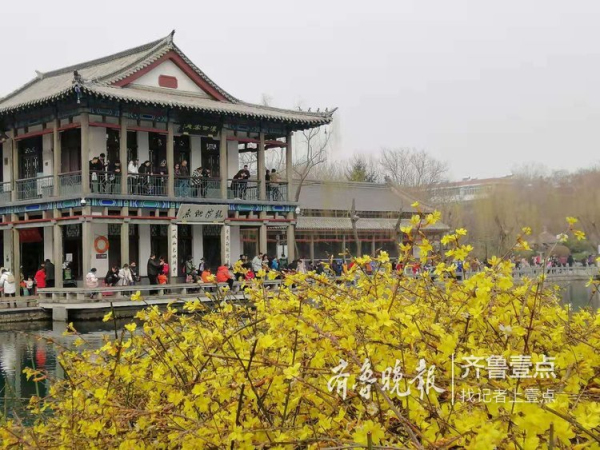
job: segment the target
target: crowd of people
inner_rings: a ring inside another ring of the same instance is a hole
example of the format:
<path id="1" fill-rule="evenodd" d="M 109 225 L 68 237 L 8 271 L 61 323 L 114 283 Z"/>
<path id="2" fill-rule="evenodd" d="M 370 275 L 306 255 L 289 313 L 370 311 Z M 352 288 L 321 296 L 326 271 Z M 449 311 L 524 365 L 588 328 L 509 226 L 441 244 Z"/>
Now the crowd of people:
<path id="1" fill-rule="evenodd" d="M 169 170 L 166 160 L 162 160 L 157 167 L 154 167 L 149 159 L 140 163 L 139 159 L 132 159 L 127 165 L 128 193 L 139 195 L 166 195 L 168 182 Z M 211 186 L 211 181 L 216 181 L 210 169 L 200 166 L 191 171 L 187 160 L 183 160 L 179 163 L 176 163 L 173 168 L 175 195 L 179 197 L 194 197 L 207 198 L 210 187 L 219 188 Z M 121 190 L 121 176 L 123 169 L 120 159 L 112 162 L 107 159 L 105 154 L 101 152 L 100 156 L 94 157 L 89 161 L 91 192 L 96 193 L 119 194 Z M 231 189 L 236 199 L 247 199 L 248 181 L 252 178 L 247 164 L 235 174 L 231 183 Z M 265 176 L 267 196 L 268 200 L 277 201 L 283 198 L 280 188 L 281 178 L 275 169 L 267 170 Z"/>
<path id="2" fill-rule="evenodd" d="M 23 266 L 20 271 L 17 277 L 7 268 L 0 268 L 0 290 L 4 297 L 12 298 L 16 297 L 18 289 L 21 297 L 27 297 L 35 295 L 37 288 L 55 287 L 55 268 L 53 263 L 47 258 L 38 268 L 34 275 L 30 273 L 26 274 L 23 273 Z M 15 308 L 18 305 L 14 303 Z"/>
<path id="3" fill-rule="evenodd" d="M 231 187 L 235 199 L 247 199 L 248 185 L 251 175 L 247 165 L 244 165 L 234 176 L 232 180 Z M 270 201 L 278 201 L 283 199 L 283 198 L 280 188 L 281 178 L 274 168 L 270 170 L 266 169 L 265 178 L 267 199 Z"/>

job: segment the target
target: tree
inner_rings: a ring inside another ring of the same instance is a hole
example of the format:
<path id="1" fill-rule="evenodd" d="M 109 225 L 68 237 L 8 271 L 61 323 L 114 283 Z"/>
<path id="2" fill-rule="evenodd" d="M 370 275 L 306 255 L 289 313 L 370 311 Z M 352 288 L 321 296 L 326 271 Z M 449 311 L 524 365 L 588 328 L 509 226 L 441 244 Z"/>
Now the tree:
<path id="1" fill-rule="evenodd" d="M 348 181 L 374 183 L 378 181 L 378 175 L 375 164 L 372 159 L 370 159 L 363 155 L 354 155 L 352 159 L 348 162 L 346 170 L 346 177 Z"/>
<path id="2" fill-rule="evenodd" d="M 419 150 L 407 148 L 400 148 L 392 149 L 384 148 L 381 152 L 379 164 L 382 175 L 391 181 L 403 187 L 425 190 L 436 184 L 442 182 L 448 170 L 448 163 L 436 159 L 429 154 L 424 150 Z"/>
<path id="3" fill-rule="evenodd" d="M 197 299 L 183 304 L 186 314 L 178 314 L 173 303 L 161 311 L 156 304 L 137 314 L 142 326 L 131 323 L 120 331 L 111 312 L 105 319 L 114 323 L 116 338 L 107 338 L 102 348 L 62 352 L 58 362 L 65 370 L 65 379 L 52 380 L 50 397 L 31 401 L 33 420 L 0 420 L 0 441 L 5 448 L 114 448 L 216 449 L 291 448 L 466 448 L 477 449 L 502 448 L 596 448 L 600 442 L 600 409 L 597 402 L 600 335 L 600 312 L 591 310 L 573 311 L 561 306 L 554 290 L 544 286 L 544 278 L 514 281 L 510 259 L 492 259 L 491 267 L 458 284 L 455 279 L 455 263 L 463 261 L 471 249 L 460 242 L 465 230 L 444 237 L 446 255 L 453 255 L 449 265 L 437 259 L 436 280 L 428 276 L 412 277 L 397 273 L 384 251 L 376 258 L 354 258 L 355 265 L 339 279 L 314 273 L 288 273 L 280 289 L 269 289 L 257 278 L 246 291 L 247 304 L 236 301 L 229 291 L 215 288 L 212 307 Z M 413 249 L 425 260 L 433 256 L 430 241 L 404 243 L 400 262 L 404 268 L 416 264 Z M 36 382 L 47 383 L 48 374 L 42 368 L 25 370 Z M 434 216 L 416 220 L 413 236 L 436 221 Z M 85 349 L 84 335 L 74 342 Z"/>
<path id="4" fill-rule="evenodd" d="M 299 144 L 294 150 L 294 155 L 293 172 L 297 182 L 295 197 L 295 201 L 298 202 L 300 197 L 302 187 L 305 181 L 311 174 L 315 168 L 325 163 L 329 155 L 332 132 L 332 126 L 325 125 L 320 127 L 302 131 L 300 134 Z"/>

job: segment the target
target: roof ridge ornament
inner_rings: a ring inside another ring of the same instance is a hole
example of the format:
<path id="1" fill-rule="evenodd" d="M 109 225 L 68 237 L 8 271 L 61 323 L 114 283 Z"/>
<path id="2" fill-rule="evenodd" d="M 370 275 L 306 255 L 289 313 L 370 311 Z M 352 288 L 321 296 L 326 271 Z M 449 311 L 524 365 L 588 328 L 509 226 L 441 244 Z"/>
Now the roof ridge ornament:
<path id="1" fill-rule="evenodd" d="M 168 34 L 167 41 L 169 44 L 173 43 L 174 35 L 176 30 L 174 28 L 169 35 Z"/>
<path id="2" fill-rule="evenodd" d="M 77 103 L 80 104 L 81 102 L 81 88 L 83 84 L 83 79 L 81 75 L 79 74 L 77 70 L 76 69 L 73 73 L 73 79 L 72 81 L 73 87 L 77 97 Z"/>
<path id="3" fill-rule="evenodd" d="M 36 77 L 37 79 L 42 80 L 44 79 L 44 73 L 40 71 L 36 70 L 35 69 Z"/>

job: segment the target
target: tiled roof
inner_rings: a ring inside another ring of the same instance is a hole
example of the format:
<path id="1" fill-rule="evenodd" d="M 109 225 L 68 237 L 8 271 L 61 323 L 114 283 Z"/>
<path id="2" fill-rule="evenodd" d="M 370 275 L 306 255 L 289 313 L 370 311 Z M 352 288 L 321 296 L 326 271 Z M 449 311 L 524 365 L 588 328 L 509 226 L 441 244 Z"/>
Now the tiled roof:
<path id="1" fill-rule="evenodd" d="M 211 99 L 204 96 L 187 93 L 175 95 L 170 91 L 166 91 L 156 88 L 147 88 L 139 87 L 121 88 L 112 86 L 95 84 L 90 86 L 86 84 L 83 90 L 92 94 L 113 99 L 137 102 L 147 104 L 201 111 L 209 113 L 222 113 L 242 117 L 251 117 L 263 119 L 270 119 L 288 122 L 304 122 L 316 126 L 329 123 L 332 119 L 320 115 L 256 105 L 239 101 L 235 103 L 222 102 Z"/>
<path id="2" fill-rule="evenodd" d="M 316 126 L 331 122 L 333 112 L 305 112 L 266 107 L 240 101 L 222 89 L 188 59 L 185 55 L 173 42 L 173 33 L 162 39 L 109 56 L 45 73 L 39 73 L 38 77 L 6 96 L 0 100 L 0 114 L 14 110 L 50 102 L 74 94 L 73 72 L 77 71 L 83 80 L 82 89 L 87 94 L 120 100 L 180 108 L 212 113 L 223 113 L 262 119 L 268 119 L 299 123 Z M 170 51 L 177 53 L 191 68 L 199 76 L 209 85 L 225 98 L 224 102 L 183 92 L 142 89 L 133 87 L 121 88 L 113 84 L 147 67 Z"/>
<path id="3" fill-rule="evenodd" d="M 303 209 L 332 210 L 339 210 L 350 211 L 352 204 L 352 200 L 355 199 L 355 207 L 357 211 L 385 211 L 398 212 L 401 208 L 404 213 L 412 213 L 417 211 L 411 205 L 416 200 L 403 192 L 388 184 L 365 183 L 353 182 L 305 181 L 301 189 L 299 203 Z M 433 209 L 426 206 L 421 206 L 421 211 L 430 211 Z"/>
<path id="4" fill-rule="evenodd" d="M 311 217 L 299 216 L 297 220 L 297 225 L 296 227 L 298 231 L 307 230 L 352 230 L 352 224 L 350 218 L 328 217 Z M 378 218 L 361 218 L 357 220 L 357 230 L 384 231 L 390 231 L 394 230 L 397 223 L 397 219 Z M 436 225 L 427 227 L 426 230 L 435 231 L 444 231 L 450 228 L 442 223 L 437 223 Z M 404 218 L 401 222 L 401 226 L 406 226 L 410 225 L 410 220 Z"/>

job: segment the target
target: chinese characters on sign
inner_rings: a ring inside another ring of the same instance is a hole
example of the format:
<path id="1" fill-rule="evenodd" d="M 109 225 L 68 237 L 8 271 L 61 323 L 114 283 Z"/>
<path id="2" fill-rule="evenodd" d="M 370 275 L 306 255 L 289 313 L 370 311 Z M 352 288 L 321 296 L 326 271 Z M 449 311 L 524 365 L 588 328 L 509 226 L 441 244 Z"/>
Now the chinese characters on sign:
<path id="1" fill-rule="evenodd" d="M 230 226 L 224 225 L 223 232 L 224 230 L 224 243 L 223 241 L 224 249 L 225 263 L 230 265 L 231 261 L 231 250 L 230 245 L 231 241 L 230 232 L 231 234 Z"/>
<path id="2" fill-rule="evenodd" d="M 219 131 L 219 126 L 215 125 L 199 124 L 185 123 L 180 125 L 179 129 L 179 133 L 193 134 L 194 135 L 208 136 L 212 137 L 217 135 Z"/>
<path id="3" fill-rule="evenodd" d="M 177 277 L 178 274 L 177 269 L 177 264 L 178 260 L 177 256 L 178 248 L 178 243 L 177 224 L 170 224 L 169 227 L 171 251 L 170 270 L 171 271 L 170 275 L 173 277 Z"/>
<path id="4" fill-rule="evenodd" d="M 517 387 L 513 389 L 461 388 L 456 396 L 456 384 L 471 379 L 479 380 L 482 376 L 488 380 L 529 380 L 549 381 L 556 378 L 554 370 L 554 358 L 541 354 L 541 360 L 534 363 L 530 355 L 521 355 L 511 356 L 508 361 L 500 355 L 482 356 L 463 356 L 461 363 L 455 362 L 453 354 L 450 382 L 452 393 L 452 404 L 456 401 L 475 403 L 524 403 L 549 403 L 554 401 L 555 390 L 538 386 L 523 386 L 519 391 Z M 446 390 L 436 385 L 436 365 L 428 365 L 424 359 L 420 359 L 413 373 L 408 376 L 402 370 L 401 362 L 396 360 L 394 367 L 388 367 L 381 372 L 379 385 L 382 392 L 389 392 L 392 396 L 405 397 L 411 395 L 411 388 L 416 389 L 421 400 L 433 390 L 439 394 Z M 345 400 L 350 389 L 365 399 L 370 399 L 378 378 L 367 357 L 363 363 L 354 385 L 348 386 L 350 375 L 347 371 L 348 363 L 343 360 L 332 371 L 334 375 L 330 378 L 327 384 L 329 392 L 335 392 Z M 454 369 L 456 363 L 460 369 L 460 375 L 455 378 Z"/>
<path id="5" fill-rule="evenodd" d="M 194 222 L 207 223 L 224 222 L 228 215 L 228 205 L 210 205 L 182 204 L 178 210 L 177 219 L 178 219 L 184 222 Z"/>

